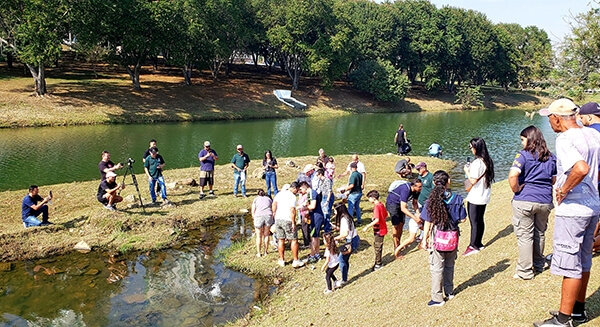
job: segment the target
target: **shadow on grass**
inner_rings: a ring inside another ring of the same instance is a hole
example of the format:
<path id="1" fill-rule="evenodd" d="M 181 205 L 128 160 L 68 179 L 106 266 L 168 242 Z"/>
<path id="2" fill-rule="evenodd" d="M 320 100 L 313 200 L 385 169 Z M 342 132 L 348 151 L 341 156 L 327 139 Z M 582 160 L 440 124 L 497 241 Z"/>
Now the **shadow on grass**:
<path id="1" fill-rule="evenodd" d="M 81 223 L 81 222 L 89 219 L 89 217 L 83 216 L 81 216 L 81 217 L 73 219 L 61 224 L 64 228 L 69 229 L 74 228 Z"/>
<path id="2" fill-rule="evenodd" d="M 586 307 L 588 316 L 590 321 L 600 316 L 600 289 L 597 289 L 590 295 L 586 298 Z M 593 325 L 597 325 L 599 323 L 597 323 Z"/>
<path id="3" fill-rule="evenodd" d="M 495 242 L 500 239 L 509 235 L 513 233 L 513 225 L 511 224 L 509 224 L 502 230 L 498 232 L 499 233 L 495 236 L 485 244 L 485 247 L 488 247 Z"/>
<path id="4" fill-rule="evenodd" d="M 352 283 L 366 276 L 372 272 L 372 268 L 368 268 L 364 270 L 359 274 L 354 276 L 348 280 L 348 284 Z M 351 262 L 350 264 L 350 269 L 351 267 Z M 341 276 L 340 278 L 341 281 Z M 340 274 L 341 275 L 341 271 Z"/>
<path id="5" fill-rule="evenodd" d="M 510 266 L 508 259 L 504 259 L 471 277 L 470 279 L 462 283 L 457 287 L 455 289 L 455 294 L 459 293 L 463 291 L 469 287 L 472 287 L 477 285 L 482 284 L 491 279 L 494 275 L 504 271 Z"/>

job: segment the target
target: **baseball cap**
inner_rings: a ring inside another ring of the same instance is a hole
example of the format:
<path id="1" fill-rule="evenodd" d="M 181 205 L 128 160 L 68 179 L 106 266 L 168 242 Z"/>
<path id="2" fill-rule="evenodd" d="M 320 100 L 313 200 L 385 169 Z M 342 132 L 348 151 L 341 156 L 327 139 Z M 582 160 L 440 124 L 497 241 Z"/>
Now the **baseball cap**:
<path id="1" fill-rule="evenodd" d="M 406 159 L 402 159 L 398 161 L 394 169 L 396 173 L 400 173 L 403 170 L 407 168 L 413 168 L 414 166 L 413 164 L 409 164 Z"/>
<path id="2" fill-rule="evenodd" d="M 579 107 L 570 100 L 565 98 L 564 98 L 553 101 L 548 108 L 544 108 L 539 111 L 540 116 L 548 116 L 552 114 L 563 116 L 569 116 L 577 113 Z"/>
<path id="3" fill-rule="evenodd" d="M 594 102 L 589 102 L 580 107 L 579 113 L 581 115 L 587 115 L 592 114 L 600 116 L 600 106 L 598 103 Z"/>
<path id="4" fill-rule="evenodd" d="M 323 148 L 319 149 L 318 153 L 319 152 L 320 153 L 324 153 L 324 149 Z"/>
<path id="5" fill-rule="evenodd" d="M 107 179 L 109 177 L 116 177 L 117 175 L 117 174 L 111 171 L 107 172 L 106 175 Z"/>
<path id="6" fill-rule="evenodd" d="M 308 171 L 314 170 L 315 166 L 311 164 L 308 164 L 304 167 L 303 172 L 305 173 L 310 172 Z"/>
<path id="7" fill-rule="evenodd" d="M 427 166 L 425 162 L 420 162 L 414 167 L 417 169 L 423 168 L 427 168 Z"/>
<path id="8" fill-rule="evenodd" d="M 205 141 L 204 144 L 205 147 L 210 147 L 211 145 L 210 141 Z"/>
<path id="9" fill-rule="evenodd" d="M 157 147 L 153 147 L 150 149 L 150 153 L 158 153 L 159 151 Z"/>
<path id="10" fill-rule="evenodd" d="M 240 144 L 238 144 L 236 148 L 239 149 L 243 149 L 243 146 Z"/>

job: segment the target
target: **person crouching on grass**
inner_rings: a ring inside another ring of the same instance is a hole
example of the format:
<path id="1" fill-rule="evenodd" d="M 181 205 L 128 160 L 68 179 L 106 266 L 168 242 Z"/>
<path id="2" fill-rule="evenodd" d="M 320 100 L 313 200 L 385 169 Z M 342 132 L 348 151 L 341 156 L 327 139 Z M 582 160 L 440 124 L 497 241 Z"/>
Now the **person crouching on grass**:
<path id="1" fill-rule="evenodd" d="M 326 248 L 324 255 L 325 257 L 325 261 L 321 269 L 321 270 L 326 272 L 326 277 L 327 289 L 324 290 L 324 294 L 328 294 L 334 291 L 333 290 L 332 281 L 336 283 L 337 279 L 334 274 L 337 269 L 339 265 L 339 251 L 338 249 L 332 233 L 324 233 L 323 237 Z"/>
<path id="2" fill-rule="evenodd" d="M 98 188 L 97 195 L 97 200 L 104 205 L 105 208 L 112 211 L 115 211 L 115 204 L 123 201 L 123 198 L 117 194 L 119 190 L 123 190 L 125 186 L 123 183 L 117 184 L 115 180 L 117 176 L 115 172 L 110 171 L 106 173 L 106 179 L 102 180 Z"/>
<path id="3" fill-rule="evenodd" d="M 430 269 L 432 277 L 431 299 L 427 306 L 441 306 L 448 300 L 454 297 L 454 286 L 453 282 L 455 261 L 457 257 L 459 228 L 458 224 L 465 221 L 467 215 L 461 196 L 452 192 L 448 188 L 450 181 L 448 173 L 442 170 L 434 172 L 433 180 L 435 186 L 425 204 L 421 217 L 425 221 L 424 236 L 419 247 L 430 251 Z M 431 234 L 433 239 L 433 246 L 428 249 L 427 243 Z"/>
<path id="4" fill-rule="evenodd" d="M 384 237 L 387 233 L 387 228 L 386 219 L 388 214 L 383 204 L 379 200 L 379 194 L 376 190 L 372 190 L 367 193 L 368 199 L 370 203 L 374 204 L 373 213 L 373 220 L 370 224 L 363 228 L 363 232 L 366 232 L 368 228 L 372 227 L 374 232 L 374 241 L 375 259 L 375 263 L 373 267 L 373 271 L 380 269 L 382 266 L 382 252 L 384 240 Z"/>

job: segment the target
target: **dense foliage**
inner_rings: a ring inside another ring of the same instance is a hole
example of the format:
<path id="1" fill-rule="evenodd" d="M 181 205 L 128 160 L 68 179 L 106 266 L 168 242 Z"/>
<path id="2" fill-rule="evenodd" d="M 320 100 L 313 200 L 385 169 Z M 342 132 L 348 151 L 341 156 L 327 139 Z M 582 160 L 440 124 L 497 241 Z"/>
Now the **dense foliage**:
<path id="1" fill-rule="evenodd" d="M 379 60 L 375 61 L 364 61 L 358 64 L 356 69 L 350 74 L 350 78 L 357 88 L 373 95 L 376 100 L 395 102 L 404 98 L 410 85 L 407 76 L 403 75 L 400 69 L 395 68 L 389 61 Z"/>
<path id="2" fill-rule="evenodd" d="M 49 0 L 0 0 L 0 42 L 9 47 L 18 60 L 43 71 L 43 66 L 55 61 L 60 46 L 68 32 L 77 37 L 75 48 L 82 52 L 121 65 L 129 72 L 134 88 L 140 88 L 139 75 L 141 65 L 148 62 L 157 63 L 160 57 L 165 63 L 182 69 L 186 84 L 191 84 L 192 69 L 209 67 L 215 80 L 223 72 L 227 73 L 234 58 L 253 58 L 256 67 L 261 60 L 270 72 L 277 66 L 290 77 L 293 90 L 299 87 L 302 76 L 317 76 L 327 86 L 347 76 L 359 76 L 369 70 L 385 74 L 369 80 L 379 86 L 364 87 L 365 80 L 353 79 L 358 87 L 372 93 L 379 100 L 393 101 L 403 97 L 407 88 L 406 79 L 412 84 L 421 83 L 429 90 L 434 91 L 444 88 L 452 92 L 465 83 L 472 85 L 493 84 L 505 87 L 514 86 L 527 87 L 546 80 L 552 67 L 552 50 L 547 34 L 538 28 L 492 23 L 480 12 L 452 7 L 438 8 L 426 0 L 410 0 L 380 3 L 363 0 Z M 582 72 L 599 65 L 583 51 L 575 48 L 576 55 L 586 59 Z M 587 37 L 583 28 L 574 40 Z M 582 16 L 579 20 L 592 20 Z"/>

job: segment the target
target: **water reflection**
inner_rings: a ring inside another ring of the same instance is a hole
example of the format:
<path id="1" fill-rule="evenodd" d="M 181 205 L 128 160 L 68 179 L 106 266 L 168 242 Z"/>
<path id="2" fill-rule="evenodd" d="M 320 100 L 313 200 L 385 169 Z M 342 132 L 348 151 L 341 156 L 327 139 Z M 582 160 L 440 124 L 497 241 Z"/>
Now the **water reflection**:
<path id="1" fill-rule="evenodd" d="M 97 166 L 102 150 L 110 150 L 114 162 L 125 162 L 128 157 L 135 159 L 136 172 L 142 172 L 141 158 L 151 138 L 155 138 L 169 169 L 200 166 L 196 156 L 205 140 L 210 140 L 220 157 L 218 164 L 227 164 L 235 151 L 235 146 L 241 142 L 252 160 L 261 159 L 266 149 L 271 149 L 275 157 L 317 155 L 318 148 L 324 148 L 329 155 L 356 153 L 363 154 L 381 154 L 395 151 L 393 137 L 399 124 L 403 123 L 413 146 L 413 155 L 427 155 L 428 146 L 435 141 L 443 147 L 444 157 L 464 163 L 467 156 L 471 155 L 468 148 L 468 141 L 475 136 L 483 137 L 486 141 L 492 157 L 496 164 L 496 174 L 499 180 L 505 179 L 514 156 L 521 148 L 519 134 L 524 127 L 533 124 L 541 128 L 551 148 L 554 148 L 555 135 L 549 127 L 547 118 L 537 115 L 531 120 L 520 110 L 498 111 L 439 112 L 380 114 L 361 114 L 338 117 L 240 121 L 226 122 L 169 123 L 138 125 L 114 125 L 0 130 L 0 190 L 25 188 L 32 184 L 42 185 L 95 179 L 99 177 Z"/>
<path id="2" fill-rule="evenodd" d="M 0 326 L 95 326 L 116 325 L 139 326 L 175 325 L 186 326 L 211 326 L 244 316 L 257 301 L 262 301 L 273 288 L 262 281 L 228 269 L 214 257 L 215 251 L 230 244 L 232 239 L 246 236 L 252 227 L 242 215 L 210 224 L 190 233 L 186 243 L 174 249 L 121 256 L 94 252 L 86 254 L 77 253 L 34 261 L 4 263 L 0 275 Z"/>

